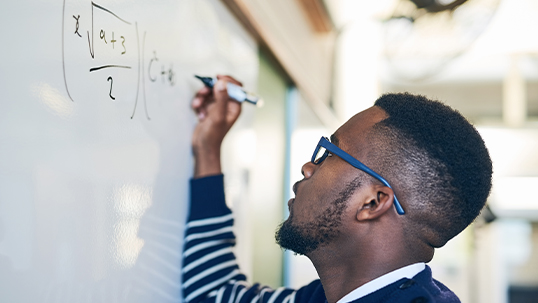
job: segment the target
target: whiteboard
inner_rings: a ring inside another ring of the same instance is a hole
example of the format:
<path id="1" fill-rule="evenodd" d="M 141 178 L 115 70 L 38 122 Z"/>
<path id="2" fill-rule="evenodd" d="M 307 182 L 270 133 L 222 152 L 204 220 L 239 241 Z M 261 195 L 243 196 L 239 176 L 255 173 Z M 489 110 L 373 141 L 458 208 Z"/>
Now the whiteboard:
<path id="1" fill-rule="evenodd" d="M 181 251 L 188 196 L 188 181 L 192 173 L 191 134 L 195 120 L 189 105 L 194 92 L 202 86 L 193 74 L 211 76 L 218 72 L 232 74 L 243 80 L 246 87 L 255 89 L 258 72 L 257 44 L 218 0 L 133 1 L 121 0 L 68 0 L 44 1 L 18 0 L 5 3 L 0 11 L 0 29 L 4 42 L 1 48 L 0 80 L 0 302 L 180 302 L 180 276 Z"/>

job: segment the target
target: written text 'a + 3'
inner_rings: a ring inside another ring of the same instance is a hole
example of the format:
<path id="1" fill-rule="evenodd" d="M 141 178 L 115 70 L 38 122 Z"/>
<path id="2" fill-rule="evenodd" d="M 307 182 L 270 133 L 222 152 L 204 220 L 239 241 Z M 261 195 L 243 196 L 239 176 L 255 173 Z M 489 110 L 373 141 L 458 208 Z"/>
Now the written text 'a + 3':
<path id="1" fill-rule="evenodd" d="M 75 16 L 74 14 L 73 17 L 76 21 L 75 26 L 75 30 L 74 34 L 75 34 L 82 38 L 81 34 L 79 33 L 80 19 L 80 15 Z M 104 29 L 100 29 L 100 39 L 106 44 L 108 44 L 106 36 L 106 33 Z M 121 42 L 123 49 L 124 50 L 121 52 L 121 56 L 122 55 L 126 53 L 126 49 L 125 42 L 126 40 L 124 36 L 120 36 Z M 112 32 L 112 38 L 110 41 L 112 45 L 112 48 L 115 49 L 115 44 L 117 41 L 114 37 L 114 32 Z"/>

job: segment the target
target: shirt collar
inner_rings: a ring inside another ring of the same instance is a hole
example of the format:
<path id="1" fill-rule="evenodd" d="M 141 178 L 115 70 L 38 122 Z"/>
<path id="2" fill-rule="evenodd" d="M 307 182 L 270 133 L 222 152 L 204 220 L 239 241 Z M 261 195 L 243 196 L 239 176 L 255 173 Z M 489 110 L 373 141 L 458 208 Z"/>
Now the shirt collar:
<path id="1" fill-rule="evenodd" d="M 357 288 L 349 293 L 339 300 L 338 299 L 337 303 L 341 303 L 350 302 L 358 299 L 376 291 L 382 288 L 403 278 L 407 278 L 410 279 L 420 272 L 425 269 L 425 263 L 419 262 L 398 269 L 381 276 Z"/>

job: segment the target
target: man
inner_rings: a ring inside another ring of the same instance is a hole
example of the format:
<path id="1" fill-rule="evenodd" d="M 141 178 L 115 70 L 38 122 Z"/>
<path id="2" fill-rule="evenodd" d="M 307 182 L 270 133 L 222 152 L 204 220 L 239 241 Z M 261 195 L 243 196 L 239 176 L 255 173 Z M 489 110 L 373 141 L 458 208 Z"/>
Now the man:
<path id="1" fill-rule="evenodd" d="M 430 268 L 425 264 L 433 258 L 434 248 L 440 247 L 470 224 L 483 208 L 491 187 L 491 161 L 483 141 L 475 129 L 457 112 L 438 102 L 407 94 L 387 94 L 378 99 L 374 106 L 354 116 L 337 130 L 329 139 L 321 138 L 311 160 L 302 167 L 303 179 L 294 185 L 295 198 L 288 201 L 290 216 L 277 230 L 276 239 L 282 247 L 307 256 L 313 263 L 321 279 L 297 290 L 281 288 L 275 290 L 245 283 L 246 277 L 240 273 L 232 251 L 235 240 L 232 230 L 232 214 L 224 202 L 223 179 L 220 168 L 220 148 L 222 140 L 240 114 L 240 104 L 229 99 L 226 92 L 226 82 L 239 83 L 230 77 L 221 76 L 213 91 L 206 88 L 199 91 L 192 104 L 199 118 L 193 137 L 193 150 L 196 162 L 194 178 L 191 182 L 191 205 L 185 241 L 183 277 L 183 293 L 186 302 L 330 302 L 459 302 L 458 297 L 441 283 L 433 279 Z"/>

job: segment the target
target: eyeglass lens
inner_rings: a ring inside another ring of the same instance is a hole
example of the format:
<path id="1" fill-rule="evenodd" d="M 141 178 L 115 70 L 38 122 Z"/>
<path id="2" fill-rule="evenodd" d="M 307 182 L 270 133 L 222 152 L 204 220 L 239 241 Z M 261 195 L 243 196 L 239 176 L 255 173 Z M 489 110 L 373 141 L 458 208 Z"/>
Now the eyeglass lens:
<path id="1" fill-rule="evenodd" d="M 314 158 L 315 159 L 314 164 L 318 164 L 324 160 L 328 153 L 328 152 L 324 147 L 320 146 L 318 146 L 319 148 Z"/>

